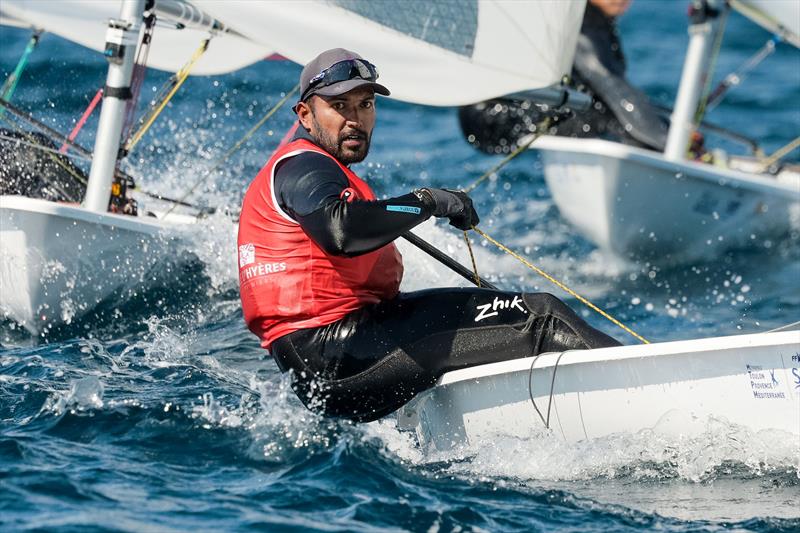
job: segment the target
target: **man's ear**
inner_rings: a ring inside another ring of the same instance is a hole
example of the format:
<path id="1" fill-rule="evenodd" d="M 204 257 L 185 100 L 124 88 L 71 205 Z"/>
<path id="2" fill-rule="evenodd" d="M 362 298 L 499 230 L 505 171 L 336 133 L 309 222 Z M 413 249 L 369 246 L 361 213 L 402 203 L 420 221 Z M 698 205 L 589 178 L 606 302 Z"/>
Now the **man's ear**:
<path id="1" fill-rule="evenodd" d="M 300 122 L 303 127 L 307 130 L 311 130 L 312 120 L 312 113 L 311 104 L 306 101 L 302 101 L 297 104 L 296 109 L 297 114 Z"/>

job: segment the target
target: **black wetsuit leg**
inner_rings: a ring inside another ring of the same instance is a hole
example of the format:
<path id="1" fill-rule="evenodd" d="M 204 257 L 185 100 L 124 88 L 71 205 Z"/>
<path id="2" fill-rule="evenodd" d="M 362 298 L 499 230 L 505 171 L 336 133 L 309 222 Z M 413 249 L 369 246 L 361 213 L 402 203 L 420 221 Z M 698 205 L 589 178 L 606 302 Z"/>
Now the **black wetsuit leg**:
<path id="1" fill-rule="evenodd" d="M 329 416 L 345 417 L 358 421 L 375 420 L 399 408 L 418 393 L 432 386 L 443 373 L 459 368 L 531 356 L 539 353 L 620 345 L 614 339 L 591 327 L 556 297 L 545 293 L 527 294 L 502 292 L 475 288 L 430 289 L 401 295 L 395 298 L 362 308 L 327 326 L 297 331 L 274 341 L 271 351 L 281 370 L 293 372 L 293 387 L 299 398 L 311 409 Z"/>

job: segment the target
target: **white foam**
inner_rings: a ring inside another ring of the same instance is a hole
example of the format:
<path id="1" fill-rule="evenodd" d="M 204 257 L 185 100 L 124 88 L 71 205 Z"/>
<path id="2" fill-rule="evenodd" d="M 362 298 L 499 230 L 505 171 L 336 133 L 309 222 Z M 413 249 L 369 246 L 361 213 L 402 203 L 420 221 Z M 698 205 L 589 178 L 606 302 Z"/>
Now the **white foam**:
<path id="1" fill-rule="evenodd" d="M 84 411 L 104 408 L 104 403 L 103 398 L 105 387 L 98 376 L 91 375 L 71 381 L 69 390 L 65 392 L 57 392 L 50 395 L 41 410 L 44 412 L 51 412 L 59 416 L 67 410 L 74 412 Z"/>
<path id="2" fill-rule="evenodd" d="M 477 476 L 528 481 L 582 481 L 603 478 L 609 479 L 620 478 L 641 480 L 678 479 L 695 483 L 707 482 L 725 474 L 725 465 L 738 464 L 748 475 L 756 477 L 777 472 L 789 473 L 800 478 L 800 444 L 794 435 L 776 431 L 753 432 L 720 420 L 711 419 L 704 421 L 703 430 L 696 434 L 679 436 L 655 429 L 632 434 L 620 434 L 569 444 L 548 431 L 542 430 L 522 439 L 498 435 L 484 441 L 471 443 L 469 447 L 445 452 L 422 452 L 415 447 L 409 434 L 397 430 L 389 420 L 371 426 L 372 434 L 383 442 L 386 449 L 397 454 L 399 459 L 419 464 L 446 462 L 448 472 L 473 478 Z"/>
<path id="3" fill-rule="evenodd" d="M 182 245 L 186 251 L 194 253 L 205 266 L 204 271 L 210 281 L 210 295 L 238 287 L 238 270 L 236 249 L 237 235 L 237 225 L 230 216 L 221 209 L 212 214 L 201 219 L 184 232 L 185 240 Z"/>
<path id="4" fill-rule="evenodd" d="M 144 321 L 148 328 L 148 333 L 139 340 L 128 346 L 121 352 L 121 359 L 126 359 L 140 349 L 144 356 L 143 361 L 147 364 L 154 367 L 165 367 L 183 363 L 189 355 L 193 337 L 191 333 L 178 333 L 166 324 L 167 318 L 150 317 Z"/>

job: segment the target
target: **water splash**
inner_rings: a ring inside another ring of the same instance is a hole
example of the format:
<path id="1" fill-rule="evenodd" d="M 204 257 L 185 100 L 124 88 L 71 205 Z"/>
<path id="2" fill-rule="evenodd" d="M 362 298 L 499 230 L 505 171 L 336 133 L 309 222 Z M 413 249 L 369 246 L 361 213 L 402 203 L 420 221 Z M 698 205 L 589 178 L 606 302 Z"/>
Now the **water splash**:
<path id="1" fill-rule="evenodd" d="M 57 416 L 61 415 L 67 410 L 74 412 L 88 411 L 95 409 L 102 409 L 104 405 L 103 399 L 104 387 L 98 376 L 89 376 L 77 380 L 73 382 L 68 392 L 64 394 L 56 394 L 50 398 L 48 402 L 43 406 L 43 411 L 52 413 Z"/>

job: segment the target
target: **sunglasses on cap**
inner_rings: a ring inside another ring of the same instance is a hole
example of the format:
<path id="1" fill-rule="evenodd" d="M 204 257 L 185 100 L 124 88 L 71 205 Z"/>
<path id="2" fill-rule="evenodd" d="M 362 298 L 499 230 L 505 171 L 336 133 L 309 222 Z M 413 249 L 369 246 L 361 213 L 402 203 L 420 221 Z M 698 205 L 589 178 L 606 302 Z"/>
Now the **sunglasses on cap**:
<path id="1" fill-rule="evenodd" d="M 360 78 L 374 83 L 378 77 L 378 72 L 377 67 L 365 60 L 356 58 L 338 62 L 323 70 L 311 79 L 308 86 L 299 100 L 304 101 L 314 90 L 341 82 Z"/>

